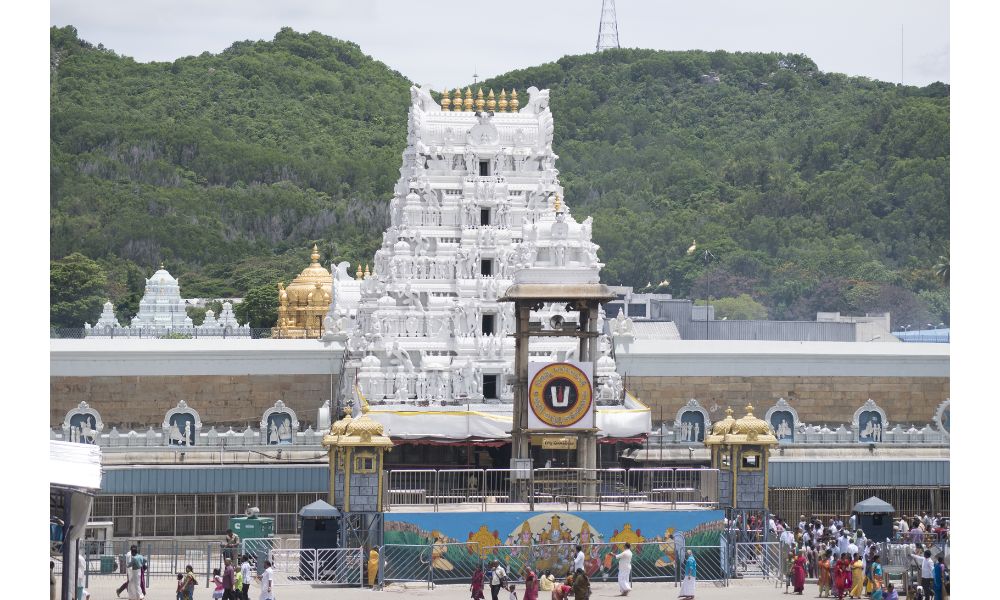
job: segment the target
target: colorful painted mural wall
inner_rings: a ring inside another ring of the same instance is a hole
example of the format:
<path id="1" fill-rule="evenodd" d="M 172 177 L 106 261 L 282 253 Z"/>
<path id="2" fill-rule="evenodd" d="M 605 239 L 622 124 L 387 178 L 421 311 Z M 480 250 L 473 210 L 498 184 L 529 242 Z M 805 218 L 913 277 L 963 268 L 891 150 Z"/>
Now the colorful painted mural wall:
<path id="1" fill-rule="evenodd" d="M 582 545 L 585 555 L 585 570 L 593 578 L 617 577 L 617 561 L 614 557 L 627 541 L 633 546 L 633 575 L 648 579 L 674 578 L 678 559 L 686 548 L 717 548 L 724 525 L 724 511 L 558 512 L 404 513 L 385 513 L 384 540 L 387 561 L 386 579 L 420 580 L 429 574 L 438 581 L 467 579 L 478 566 L 498 559 L 519 580 L 526 566 L 540 573 L 549 570 L 558 577 L 566 576 L 571 566 L 576 544 Z"/>

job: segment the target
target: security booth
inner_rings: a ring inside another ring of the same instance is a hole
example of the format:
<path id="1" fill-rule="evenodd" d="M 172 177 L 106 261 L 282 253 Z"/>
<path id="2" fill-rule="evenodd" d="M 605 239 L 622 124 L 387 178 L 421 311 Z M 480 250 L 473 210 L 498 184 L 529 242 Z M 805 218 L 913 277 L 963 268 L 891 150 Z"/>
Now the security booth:
<path id="1" fill-rule="evenodd" d="M 322 500 L 318 500 L 302 508 L 299 514 L 301 535 L 299 548 L 316 550 L 340 547 L 340 529 L 342 514 L 337 508 Z M 336 557 L 334 552 L 325 554 L 315 551 L 313 561 L 300 559 L 299 564 L 300 576 L 307 579 L 314 579 L 327 577 L 336 565 Z"/>
<path id="2" fill-rule="evenodd" d="M 895 510 L 893 506 L 877 497 L 873 496 L 856 504 L 853 508 L 852 512 L 857 515 L 858 528 L 862 530 L 867 538 L 878 541 L 891 539 L 893 534 L 893 517 Z"/>

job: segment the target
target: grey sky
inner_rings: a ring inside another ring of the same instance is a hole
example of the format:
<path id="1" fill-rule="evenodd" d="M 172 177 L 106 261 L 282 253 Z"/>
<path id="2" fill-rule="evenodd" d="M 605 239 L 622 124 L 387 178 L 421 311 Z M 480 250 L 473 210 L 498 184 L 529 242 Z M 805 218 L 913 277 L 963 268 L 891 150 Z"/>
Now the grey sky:
<path id="1" fill-rule="evenodd" d="M 561 0 L 526 2 L 413 2 L 377 0 L 273 0 L 108 0 L 102 1 L 52 0 L 50 18 L 51 25 L 76 25 L 81 37 L 142 61 L 166 61 L 207 51 L 218 53 L 239 39 L 271 39 L 282 25 L 304 32 L 314 30 L 359 44 L 363 51 L 415 81 L 437 88 L 467 83 L 475 72 L 482 78 L 559 59 L 562 55 L 594 52 L 600 14 L 601 0 Z M 812 58 L 822 70 L 898 82 L 901 76 L 901 25 L 905 31 L 905 57 L 902 74 L 908 85 L 950 80 L 949 6 L 947 0 L 712 0 L 666 1 L 616 0 L 621 46 L 674 50 L 684 49 L 801 52 Z"/>

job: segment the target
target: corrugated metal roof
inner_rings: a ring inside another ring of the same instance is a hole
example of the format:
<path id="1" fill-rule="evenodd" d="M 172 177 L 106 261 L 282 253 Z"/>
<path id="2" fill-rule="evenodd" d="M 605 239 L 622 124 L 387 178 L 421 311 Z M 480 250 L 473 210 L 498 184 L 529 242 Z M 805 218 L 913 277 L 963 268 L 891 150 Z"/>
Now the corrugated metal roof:
<path id="1" fill-rule="evenodd" d="M 675 323 L 668 321 L 640 321 L 638 320 L 633 322 L 633 331 L 636 338 L 643 339 L 674 340 L 678 340 L 682 339 Z"/>
<path id="2" fill-rule="evenodd" d="M 231 493 L 250 492 L 273 493 L 321 492 L 329 490 L 329 468 L 325 465 L 199 465 L 178 467 L 155 467 L 143 466 L 119 468 L 107 468 L 101 490 L 105 494 L 158 494 Z"/>
<path id="3" fill-rule="evenodd" d="M 329 471 L 327 465 L 234 465 L 106 468 L 101 489 L 102 494 L 184 494 L 207 493 L 289 493 L 326 492 L 329 485 Z M 774 488 L 800 488 L 829 486 L 950 486 L 950 461 L 933 459 L 911 460 L 870 460 L 795 461 L 771 461 L 769 484 Z"/>
<path id="4" fill-rule="evenodd" d="M 950 486 L 950 461 L 929 459 L 915 460 L 871 460 L 803 461 L 774 461 L 769 464 L 770 470 L 769 483 L 772 488 L 800 488 L 826 486 Z"/>

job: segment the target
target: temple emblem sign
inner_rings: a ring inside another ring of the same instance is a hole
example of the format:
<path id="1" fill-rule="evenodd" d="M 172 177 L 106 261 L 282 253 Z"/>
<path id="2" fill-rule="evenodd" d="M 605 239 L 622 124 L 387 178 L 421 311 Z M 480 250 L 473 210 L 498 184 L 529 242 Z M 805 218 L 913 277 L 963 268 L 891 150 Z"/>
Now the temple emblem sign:
<path id="1" fill-rule="evenodd" d="M 589 419 L 584 418 L 593 413 L 592 387 L 586 371 L 587 366 L 569 362 L 532 365 L 533 374 L 529 388 L 530 420 L 533 428 L 576 428 L 592 426 Z"/>

